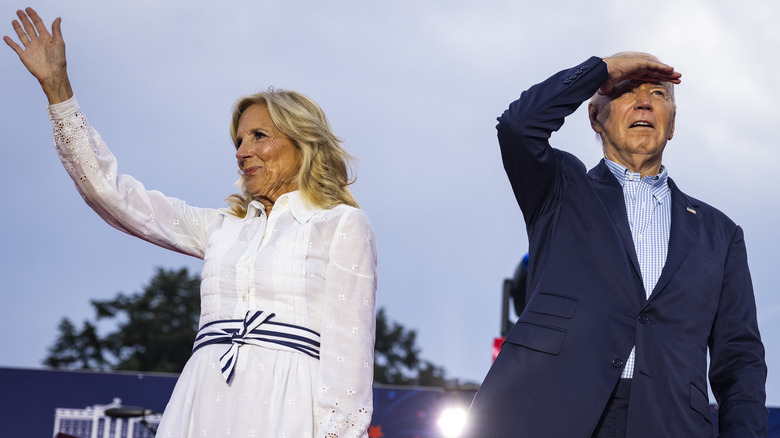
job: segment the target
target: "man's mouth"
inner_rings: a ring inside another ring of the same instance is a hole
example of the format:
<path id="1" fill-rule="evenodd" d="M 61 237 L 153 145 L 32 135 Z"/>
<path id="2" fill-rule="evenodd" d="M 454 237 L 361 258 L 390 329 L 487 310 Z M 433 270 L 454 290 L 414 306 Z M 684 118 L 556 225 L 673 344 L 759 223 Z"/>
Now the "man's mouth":
<path id="1" fill-rule="evenodd" d="M 637 121 L 630 126 L 630 128 L 641 127 L 646 127 L 653 128 L 653 126 L 651 123 L 644 121 Z"/>

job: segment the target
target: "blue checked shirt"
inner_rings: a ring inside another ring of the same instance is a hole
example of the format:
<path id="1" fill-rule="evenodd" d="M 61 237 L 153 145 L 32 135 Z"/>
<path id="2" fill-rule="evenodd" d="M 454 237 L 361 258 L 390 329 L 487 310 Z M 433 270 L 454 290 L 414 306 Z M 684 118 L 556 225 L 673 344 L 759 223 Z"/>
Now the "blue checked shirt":
<path id="1" fill-rule="evenodd" d="M 624 198 L 633 241 L 642 276 L 646 299 L 649 297 L 659 278 L 667 257 L 671 218 L 670 190 L 667 182 L 668 174 L 665 168 L 661 166 L 661 171 L 658 175 L 641 178 L 639 173 L 631 172 L 625 167 L 605 158 L 605 162 L 623 188 Z M 633 348 L 622 373 L 622 378 L 632 378 L 635 364 L 635 348 Z"/>

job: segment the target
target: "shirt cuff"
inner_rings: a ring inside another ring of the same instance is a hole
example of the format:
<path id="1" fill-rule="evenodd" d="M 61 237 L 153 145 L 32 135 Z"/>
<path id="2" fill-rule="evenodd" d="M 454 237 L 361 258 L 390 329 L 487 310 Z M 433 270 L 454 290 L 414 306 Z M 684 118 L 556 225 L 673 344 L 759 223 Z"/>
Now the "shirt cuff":
<path id="1" fill-rule="evenodd" d="M 48 106 L 48 110 L 49 116 L 52 121 L 65 118 L 79 111 L 80 109 L 77 99 L 76 99 L 75 95 L 67 100 L 59 103 L 53 104 Z"/>

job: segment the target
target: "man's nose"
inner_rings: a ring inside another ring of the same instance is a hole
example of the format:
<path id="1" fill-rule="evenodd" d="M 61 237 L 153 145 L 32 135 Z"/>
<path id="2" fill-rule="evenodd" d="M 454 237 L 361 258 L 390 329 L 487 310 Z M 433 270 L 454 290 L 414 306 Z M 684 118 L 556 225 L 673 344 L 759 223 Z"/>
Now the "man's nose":
<path id="1" fill-rule="evenodd" d="M 638 109 L 652 110 L 652 104 L 649 91 L 640 88 L 635 95 L 636 97 L 635 108 Z"/>

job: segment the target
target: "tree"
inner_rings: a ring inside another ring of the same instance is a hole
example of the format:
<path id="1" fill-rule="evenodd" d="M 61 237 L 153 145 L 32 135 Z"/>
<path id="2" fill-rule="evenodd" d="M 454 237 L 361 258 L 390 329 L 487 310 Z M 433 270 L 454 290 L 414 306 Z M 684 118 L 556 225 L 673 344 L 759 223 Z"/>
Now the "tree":
<path id="1" fill-rule="evenodd" d="M 70 368 L 156 371 L 161 372 L 180 372 L 190 355 L 198 324 L 199 314 L 199 293 L 200 277 L 189 274 L 185 267 L 177 271 L 158 268 L 155 275 L 142 292 L 131 295 L 120 294 L 112 300 L 103 301 L 91 300 L 98 321 L 109 319 L 115 322 L 116 330 L 100 338 L 93 323 L 86 321 L 79 332 L 66 317 L 59 325 L 59 335 L 43 364 L 58 368 Z"/>
<path id="2" fill-rule="evenodd" d="M 142 292 L 129 295 L 120 292 L 114 299 L 104 301 L 92 300 L 91 304 L 96 312 L 95 322 L 85 321 L 79 331 L 68 318 L 63 318 L 59 326 L 59 334 L 43 364 L 54 368 L 172 372 L 180 372 L 190 355 L 198 326 L 200 303 L 200 277 L 189 274 L 185 267 L 177 271 L 157 268 L 156 273 Z M 377 311 L 377 322 L 374 372 L 376 383 L 404 385 L 441 386 L 447 383 L 444 369 L 420 358 L 420 349 L 416 344 L 416 331 L 404 328 L 400 323 L 388 321 L 384 308 Z M 114 322 L 115 329 L 102 337 L 98 334 L 97 325 L 101 320 Z"/>
<path id="3" fill-rule="evenodd" d="M 104 369 L 109 365 L 104 356 L 104 349 L 102 340 L 98 337 L 96 327 L 86 320 L 81 331 L 77 332 L 75 327 L 68 318 L 63 318 L 58 327 L 60 334 L 54 346 L 50 348 L 50 353 L 43 363 L 49 367 L 60 368 Z"/>
<path id="4" fill-rule="evenodd" d="M 374 370 L 374 383 L 402 385 L 442 386 L 447 383 L 444 369 L 420 358 L 420 348 L 416 346 L 416 331 L 408 330 L 398 323 L 389 321 L 383 308 L 379 308 L 376 317 L 376 336 Z"/>

